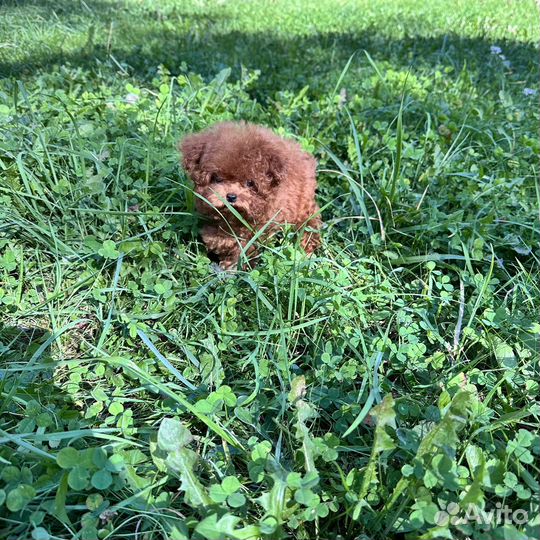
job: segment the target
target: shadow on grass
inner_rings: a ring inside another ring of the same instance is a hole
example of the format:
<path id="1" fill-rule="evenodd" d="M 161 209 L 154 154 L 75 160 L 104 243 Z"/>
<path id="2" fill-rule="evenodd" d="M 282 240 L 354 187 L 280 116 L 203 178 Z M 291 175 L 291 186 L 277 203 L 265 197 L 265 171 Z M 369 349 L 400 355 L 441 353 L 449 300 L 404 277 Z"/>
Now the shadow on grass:
<path id="1" fill-rule="evenodd" d="M 52 373 L 55 367 L 55 362 L 51 353 L 51 348 L 54 338 L 49 330 L 37 325 L 22 324 L 17 326 L 11 326 L 0 323 L 0 385 L 4 394 L 3 404 L 1 408 L 4 413 L 8 410 L 12 413 L 11 407 L 32 399 L 39 400 L 41 396 L 46 400 L 50 398 L 48 394 L 52 383 Z M 41 395 L 42 391 L 48 395 Z"/>
<path id="2" fill-rule="evenodd" d="M 17 420 L 21 420 L 25 415 L 22 405 L 32 400 L 40 401 L 41 396 L 47 400 L 50 396 L 41 394 L 48 394 L 51 387 L 49 380 L 51 376 L 53 363 L 49 342 L 52 334 L 46 329 L 36 326 L 23 325 L 17 326 L 8 326 L 0 323 L 0 388 L 3 396 L 0 408 L 1 430 L 10 431 L 16 426 Z M 51 369 L 43 367 L 50 365 Z"/>
<path id="3" fill-rule="evenodd" d="M 231 29 L 232 24 L 228 13 L 196 14 L 177 6 L 165 14 L 158 7 L 141 12 L 141 18 L 132 18 L 124 3 L 100 1 L 89 2 L 89 6 L 65 0 L 51 2 L 45 1 L 51 10 L 40 12 L 47 19 L 69 23 L 75 32 L 80 32 L 81 44 L 62 51 L 60 46 L 48 51 L 45 46 L 25 54 L 22 61 L 0 61 L 0 75 L 23 78 L 38 71 L 49 71 L 62 64 L 93 70 L 109 66 L 144 81 L 152 77 L 161 64 L 175 75 L 183 71 L 196 72 L 207 79 L 226 67 L 232 67 L 234 77 L 240 77 L 242 68 L 261 71 L 257 89 L 258 98 L 266 98 L 277 89 L 297 90 L 308 84 L 314 91 L 325 92 L 334 85 L 341 71 L 353 53 L 360 53 L 351 67 L 350 77 L 359 76 L 358 67 L 370 65 L 362 52 L 366 51 L 378 62 L 389 62 L 393 68 L 418 70 L 451 67 L 459 71 L 465 66 L 475 77 L 478 85 L 488 87 L 495 74 L 485 66 L 491 59 L 490 46 L 495 45 L 487 39 L 463 37 L 456 34 L 442 34 L 431 37 L 413 36 L 400 39 L 389 36 L 376 27 L 363 29 L 358 32 L 318 32 L 298 37 L 272 32 L 262 32 Z M 537 49 L 534 45 L 515 41 L 497 42 L 512 63 L 512 68 L 524 77 L 538 73 Z M 9 0 L 12 5 L 44 6 L 36 1 Z M 106 30 L 114 20 L 113 40 L 105 38 Z M 414 28 L 416 23 L 412 21 L 403 21 L 404 26 Z"/>

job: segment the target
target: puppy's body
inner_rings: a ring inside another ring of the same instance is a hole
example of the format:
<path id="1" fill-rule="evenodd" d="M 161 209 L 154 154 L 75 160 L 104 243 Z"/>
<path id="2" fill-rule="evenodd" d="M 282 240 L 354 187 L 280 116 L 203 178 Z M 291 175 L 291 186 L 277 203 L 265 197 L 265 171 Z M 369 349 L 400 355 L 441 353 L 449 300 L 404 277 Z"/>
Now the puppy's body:
<path id="1" fill-rule="evenodd" d="M 186 137 L 180 146 L 183 156 L 183 165 L 195 184 L 197 210 L 210 221 L 201 231 L 203 240 L 209 250 L 217 255 L 223 268 L 230 268 L 236 265 L 241 249 L 254 234 L 229 209 L 224 201 L 228 202 L 255 231 L 269 222 L 276 224 L 289 223 L 297 227 L 306 226 L 312 229 L 320 228 L 319 209 L 315 201 L 316 177 L 316 160 L 295 142 L 283 139 L 266 128 L 252 124 L 227 122 L 216 125 L 205 131 Z M 319 245 L 318 233 L 305 231 L 302 245 L 309 254 Z M 276 227 L 271 225 L 266 230 L 270 231 Z"/>

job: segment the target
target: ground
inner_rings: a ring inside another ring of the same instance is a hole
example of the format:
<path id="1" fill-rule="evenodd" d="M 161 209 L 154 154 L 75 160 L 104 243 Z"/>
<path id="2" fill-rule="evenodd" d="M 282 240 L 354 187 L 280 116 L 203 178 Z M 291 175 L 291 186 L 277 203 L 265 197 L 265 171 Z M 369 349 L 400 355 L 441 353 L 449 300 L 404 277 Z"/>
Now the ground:
<path id="1" fill-rule="evenodd" d="M 457 538 L 522 540 L 539 536 L 538 479 L 539 261 L 538 13 L 534 0 L 316 0 L 40 0 L 5 0 L 0 6 L 0 375 L 0 535 L 7 539 L 317 539 Z M 218 273 L 200 241 L 191 184 L 179 165 L 176 144 L 183 135 L 223 119 L 243 119 L 264 124 L 298 141 L 318 158 L 319 201 L 325 223 L 321 249 L 309 259 L 298 248 L 299 237 L 289 230 L 260 247 L 261 258 L 254 270 Z"/>

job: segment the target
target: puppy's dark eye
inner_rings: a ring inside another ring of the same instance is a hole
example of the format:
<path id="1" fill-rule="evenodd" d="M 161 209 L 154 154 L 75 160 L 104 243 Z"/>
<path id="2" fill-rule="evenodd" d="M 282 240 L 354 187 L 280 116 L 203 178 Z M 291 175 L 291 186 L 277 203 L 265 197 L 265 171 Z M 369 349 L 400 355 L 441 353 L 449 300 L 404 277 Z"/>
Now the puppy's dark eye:
<path id="1" fill-rule="evenodd" d="M 246 186 L 250 188 L 254 188 L 255 186 L 255 182 L 252 180 L 247 180 L 246 182 Z"/>
<path id="2" fill-rule="evenodd" d="M 217 174 L 216 173 L 212 173 L 211 178 L 211 183 L 220 183 L 223 181 L 221 177 Z"/>

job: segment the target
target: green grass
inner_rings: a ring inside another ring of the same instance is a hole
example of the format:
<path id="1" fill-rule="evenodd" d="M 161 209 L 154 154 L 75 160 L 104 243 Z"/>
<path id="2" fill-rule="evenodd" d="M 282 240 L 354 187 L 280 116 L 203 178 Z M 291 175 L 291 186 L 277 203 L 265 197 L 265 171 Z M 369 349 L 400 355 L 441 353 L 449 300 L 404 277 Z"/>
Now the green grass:
<path id="1" fill-rule="evenodd" d="M 8 539 L 319 539 L 456 538 L 525 540 L 539 535 L 538 388 L 540 338 L 538 69 L 539 18 L 534 1 L 346 1 L 61 0 L 9 1 L 0 4 L 0 331 L 0 537 Z M 190 183 L 180 168 L 175 144 L 184 134 L 224 119 L 244 119 L 264 124 L 297 140 L 318 158 L 319 199 L 325 223 L 322 248 L 310 259 L 297 249 L 298 238 L 288 232 L 261 247 L 262 258 L 255 270 L 227 275 L 215 272 L 199 239 Z M 508 506 L 514 518 L 497 520 L 497 509 Z M 440 510 L 463 519 L 449 521 Z"/>

